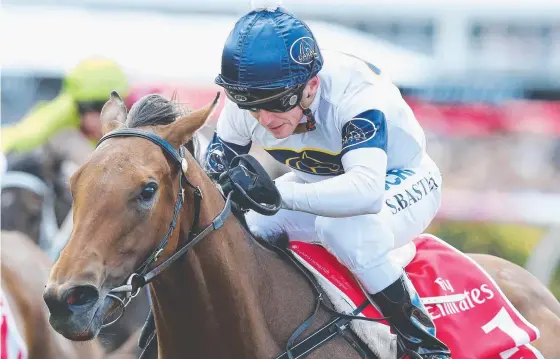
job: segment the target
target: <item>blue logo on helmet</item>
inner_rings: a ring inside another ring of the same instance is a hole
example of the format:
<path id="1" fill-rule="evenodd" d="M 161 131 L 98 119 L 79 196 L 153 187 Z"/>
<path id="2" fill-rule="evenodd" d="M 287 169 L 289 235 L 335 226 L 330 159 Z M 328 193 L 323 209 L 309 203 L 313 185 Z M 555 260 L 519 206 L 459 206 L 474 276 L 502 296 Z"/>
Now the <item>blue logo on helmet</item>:
<path id="1" fill-rule="evenodd" d="M 290 48 L 290 56 L 293 61 L 297 63 L 302 65 L 306 65 L 311 64 L 317 55 L 316 46 L 314 39 L 310 37 L 302 37 L 293 42 Z"/>

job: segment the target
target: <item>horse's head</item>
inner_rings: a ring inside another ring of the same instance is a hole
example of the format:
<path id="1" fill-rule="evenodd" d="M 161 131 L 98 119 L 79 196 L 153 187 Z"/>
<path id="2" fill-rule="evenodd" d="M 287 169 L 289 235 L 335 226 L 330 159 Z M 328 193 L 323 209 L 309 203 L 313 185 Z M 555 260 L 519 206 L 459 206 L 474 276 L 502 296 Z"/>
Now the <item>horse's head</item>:
<path id="1" fill-rule="evenodd" d="M 1 226 L 2 230 L 11 231 L 18 231 L 24 233 L 38 245 L 41 241 L 41 229 L 42 219 L 43 199 L 41 195 L 29 189 L 13 186 L 15 187 L 6 187 L 2 189 L 1 200 L 2 209 L 1 216 Z"/>
<path id="2" fill-rule="evenodd" d="M 4 230 L 20 231 L 26 234 L 37 244 L 45 245 L 55 234 L 58 227 L 58 222 L 55 214 L 54 167 L 53 163 L 43 151 L 37 150 L 27 153 L 19 153 L 9 154 L 7 158 L 7 172 L 2 175 L 2 204 L 1 227 Z"/>
<path id="3" fill-rule="evenodd" d="M 205 122 L 217 104 L 218 97 L 209 105 L 199 110 L 182 115 L 178 105 L 158 95 L 148 95 L 137 102 L 127 115 L 125 104 L 114 91 L 102 110 L 101 119 L 105 136 L 86 163 L 75 172 L 70 181 L 73 200 L 74 229 L 70 240 L 53 268 L 44 293 L 44 298 L 49 308 L 51 325 L 60 333 L 71 340 L 89 340 L 98 334 L 104 319 L 117 307 L 110 290 L 125 283 L 127 279 L 153 252 L 168 231 L 173 218 L 173 209 L 178 198 L 181 167 L 157 144 L 136 136 L 111 137 L 116 131 L 141 129 L 145 133 L 156 135 L 176 150 L 191 139 L 193 135 Z M 174 230 L 163 252 L 162 259 L 168 256 L 177 247 L 179 230 Z M 192 203 L 185 196 L 185 215 L 193 215 Z"/>

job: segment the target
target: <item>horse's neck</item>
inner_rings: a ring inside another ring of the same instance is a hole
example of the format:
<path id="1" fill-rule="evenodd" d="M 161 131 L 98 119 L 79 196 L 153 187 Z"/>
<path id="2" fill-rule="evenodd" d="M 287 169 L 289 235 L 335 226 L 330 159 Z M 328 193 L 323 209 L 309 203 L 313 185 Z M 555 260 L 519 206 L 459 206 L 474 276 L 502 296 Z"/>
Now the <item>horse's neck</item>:
<path id="1" fill-rule="evenodd" d="M 293 325 L 299 324 L 300 320 L 311 308 L 300 304 L 301 314 L 296 306 L 309 295 L 308 302 L 312 304 L 311 294 L 305 282 L 288 266 L 275 255 L 265 250 L 248 239 L 232 214 L 221 229 L 213 232 L 188 253 L 186 258 L 165 271 L 152 287 L 153 301 L 156 317 L 161 358 L 183 357 L 192 353 L 194 357 L 217 358 L 262 358 L 273 357 L 281 351 L 277 342 L 285 341 L 293 327 L 289 317 L 294 317 Z M 192 182 L 199 184 L 204 195 L 200 215 L 200 228 L 209 224 L 222 209 L 224 202 L 219 192 L 205 175 L 193 175 L 189 172 Z M 186 217 L 181 224 L 181 238 L 186 238 L 190 224 Z M 293 291 L 294 295 L 290 297 L 288 289 Z"/>

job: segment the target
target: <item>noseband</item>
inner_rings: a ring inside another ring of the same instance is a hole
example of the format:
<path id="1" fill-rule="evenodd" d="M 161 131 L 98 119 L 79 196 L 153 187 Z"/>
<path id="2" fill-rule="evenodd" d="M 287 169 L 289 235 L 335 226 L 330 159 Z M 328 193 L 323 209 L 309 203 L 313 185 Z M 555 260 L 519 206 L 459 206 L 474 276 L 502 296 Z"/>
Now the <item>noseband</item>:
<path id="1" fill-rule="evenodd" d="M 178 184 L 179 189 L 176 200 L 172 220 L 168 230 L 159 243 L 141 265 L 129 277 L 126 284 L 112 289 L 107 296 L 117 301 L 121 310 L 119 316 L 111 322 L 105 324 L 101 327 L 110 326 L 120 319 L 131 300 L 138 295 L 140 290 L 187 252 L 191 248 L 199 242 L 211 232 L 220 228 L 231 213 L 231 194 L 227 196 L 224 207 L 220 213 L 214 218 L 210 224 L 197 234 L 195 230 L 198 226 L 201 203 L 203 196 L 199 187 L 194 185 L 187 177 L 187 161 L 185 157 L 186 149 L 182 145 L 178 151 L 168 142 L 155 134 L 137 129 L 125 128 L 107 134 L 101 138 L 97 145 L 110 138 L 119 137 L 138 137 L 146 139 L 159 146 L 171 159 L 178 167 Z M 180 211 L 184 202 L 184 194 L 183 181 L 194 190 L 194 206 L 195 212 L 188 237 L 188 242 L 162 263 L 150 270 L 151 265 L 158 260 L 176 226 Z M 118 294 L 125 294 L 125 298 L 121 299 Z"/>

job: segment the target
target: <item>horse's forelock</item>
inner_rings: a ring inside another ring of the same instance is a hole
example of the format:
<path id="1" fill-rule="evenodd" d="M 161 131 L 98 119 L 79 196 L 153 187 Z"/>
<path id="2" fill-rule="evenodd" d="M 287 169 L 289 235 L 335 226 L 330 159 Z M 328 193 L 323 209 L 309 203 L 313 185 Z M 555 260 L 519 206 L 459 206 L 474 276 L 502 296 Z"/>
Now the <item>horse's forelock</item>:
<path id="1" fill-rule="evenodd" d="M 182 105 L 174 97 L 170 100 L 159 94 L 150 94 L 143 97 L 132 106 L 125 124 L 131 128 L 136 128 L 146 126 L 166 125 L 173 122 L 179 117 L 183 115 L 187 112 Z"/>

